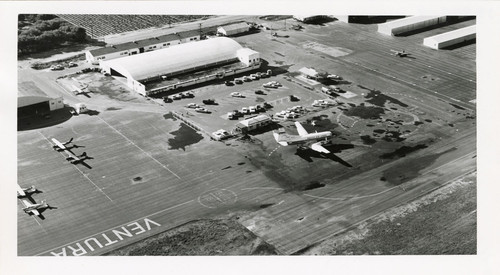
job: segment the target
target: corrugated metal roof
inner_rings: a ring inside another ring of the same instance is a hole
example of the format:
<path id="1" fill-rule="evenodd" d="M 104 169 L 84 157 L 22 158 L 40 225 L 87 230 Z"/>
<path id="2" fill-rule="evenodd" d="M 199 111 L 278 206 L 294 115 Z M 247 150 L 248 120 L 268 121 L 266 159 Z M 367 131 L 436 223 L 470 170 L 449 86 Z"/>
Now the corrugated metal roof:
<path id="1" fill-rule="evenodd" d="M 269 116 L 265 115 L 260 115 L 258 116 L 244 120 L 243 120 L 239 123 L 245 126 L 245 127 L 249 127 L 249 126 L 257 123 L 266 121 L 270 121 L 271 119 Z"/>
<path id="2" fill-rule="evenodd" d="M 18 97 L 29 97 L 27 96 L 36 97 L 43 97 L 48 98 L 47 94 L 44 93 L 41 89 L 37 87 L 33 81 L 29 81 L 25 82 L 22 82 L 18 84 Z"/>
<path id="3" fill-rule="evenodd" d="M 226 31 L 230 31 L 242 29 L 248 29 L 249 27 L 249 25 L 247 23 L 243 22 L 239 23 L 233 24 L 228 25 L 220 26 L 222 28 Z"/>
<path id="4" fill-rule="evenodd" d="M 168 74 L 208 64 L 237 58 L 236 52 L 243 47 L 240 44 L 229 38 L 219 37 L 200 41 L 176 45 L 168 48 L 158 50 L 111 60 L 102 62 L 107 66 L 111 67 L 125 76 L 130 77 L 139 81 L 144 79 L 162 74 Z"/>
<path id="5" fill-rule="evenodd" d="M 424 39 L 424 43 L 428 40 L 432 40 L 438 43 L 469 35 L 477 33 L 476 32 L 476 25 L 472 25 L 474 26 L 471 26 L 459 29 L 444 33 L 429 37 L 428 37 Z"/>
<path id="6" fill-rule="evenodd" d="M 199 30 L 191 30 L 177 33 L 168 34 L 156 37 L 129 42 L 115 45 L 97 49 L 91 50 L 90 49 L 90 53 L 94 56 L 99 56 L 111 53 L 129 50 L 131 49 L 149 46 L 154 44 L 165 43 L 178 40 L 185 38 L 199 35 Z"/>
<path id="7" fill-rule="evenodd" d="M 391 21 L 385 23 L 379 24 L 379 28 L 381 26 L 386 28 L 390 28 L 393 29 L 398 27 L 410 25 L 441 17 L 443 17 L 443 15 L 437 15 L 435 16 L 413 16 Z"/>

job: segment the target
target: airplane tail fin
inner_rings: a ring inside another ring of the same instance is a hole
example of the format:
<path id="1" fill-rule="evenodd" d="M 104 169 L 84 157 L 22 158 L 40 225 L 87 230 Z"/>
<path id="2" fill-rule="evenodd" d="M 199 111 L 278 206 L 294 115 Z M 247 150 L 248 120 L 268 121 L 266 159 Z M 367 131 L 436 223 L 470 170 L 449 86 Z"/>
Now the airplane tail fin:
<path id="1" fill-rule="evenodd" d="M 69 138 L 71 139 L 63 144 L 68 144 L 72 142 L 73 138 Z"/>
<path id="2" fill-rule="evenodd" d="M 84 158 L 87 157 L 87 153 L 85 152 L 83 152 L 83 153 L 79 156 Z"/>

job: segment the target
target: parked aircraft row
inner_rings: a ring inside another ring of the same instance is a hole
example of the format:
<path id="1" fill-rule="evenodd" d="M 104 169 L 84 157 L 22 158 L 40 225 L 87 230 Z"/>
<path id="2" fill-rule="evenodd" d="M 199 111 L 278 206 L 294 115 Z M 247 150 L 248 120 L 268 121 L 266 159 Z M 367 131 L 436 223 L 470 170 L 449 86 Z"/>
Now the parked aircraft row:
<path id="1" fill-rule="evenodd" d="M 27 200 L 24 198 L 30 198 L 32 201 L 31 196 L 32 194 L 40 192 L 34 185 L 30 187 L 23 188 L 18 185 L 17 186 L 17 197 L 20 199 L 24 206 L 23 211 L 28 214 L 33 215 L 40 216 L 40 214 L 39 210 L 41 211 L 42 210 L 50 207 L 46 202 L 45 200 L 42 200 L 41 203 L 31 203 Z"/>
<path id="2" fill-rule="evenodd" d="M 69 156 L 65 158 L 73 164 L 81 163 L 85 160 L 91 158 L 84 152 L 78 156 L 71 152 L 70 149 L 79 147 L 76 145 L 72 145 L 71 147 L 67 147 L 66 145 L 71 144 L 73 140 L 73 138 L 72 138 L 68 141 L 63 143 L 54 138 L 51 139 L 54 144 L 53 146 L 54 150 L 61 152 L 62 151 L 66 152 Z"/>

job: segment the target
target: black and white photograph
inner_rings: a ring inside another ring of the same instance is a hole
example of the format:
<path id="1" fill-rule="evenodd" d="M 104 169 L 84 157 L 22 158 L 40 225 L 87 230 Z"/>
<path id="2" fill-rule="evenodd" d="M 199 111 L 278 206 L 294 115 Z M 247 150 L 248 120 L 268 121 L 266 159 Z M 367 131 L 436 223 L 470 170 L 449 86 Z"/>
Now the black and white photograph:
<path id="1" fill-rule="evenodd" d="M 95 10 L 91 12 L 55 9 L 22 9 L 16 15 L 16 70 L 8 80 L 18 91 L 7 91 L 17 102 L 13 135 L 17 145 L 11 163 L 15 166 L 12 184 L 17 190 L 15 225 L 15 257 L 43 260 L 52 257 L 84 257 L 108 259 L 161 259 L 172 259 L 165 256 L 206 256 L 210 259 L 283 259 L 343 259 L 406 256 L 470 256 L 476 259 L 478 251 L 478 90 L 477 56 L 484 40 L 475 38 L 481 17 L 475 10 L 384 13 L 339 13 L 331 5 L 305 16 L 298 10 L 258 9 L 256 14 L 197 10 L 180 13 L 161 8 L 156 12 Z"/>

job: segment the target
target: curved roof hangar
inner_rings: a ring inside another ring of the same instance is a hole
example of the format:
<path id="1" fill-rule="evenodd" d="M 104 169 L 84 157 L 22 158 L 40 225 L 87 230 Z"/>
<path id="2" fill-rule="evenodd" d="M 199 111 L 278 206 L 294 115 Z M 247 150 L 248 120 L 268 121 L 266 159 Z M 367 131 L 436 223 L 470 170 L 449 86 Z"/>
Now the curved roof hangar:
<path id="1" fill-rule="evenodd" d="M 168 48 L 125 57 L 108 61 L 103 61 L 103 66 L 110 67 L 124 76 L 140 81 L 149 77 L 178 72 L 196 67 L 237 58 L 237 50 L 244 48 L 238 43 L 230 38 L 220 37 L 205 40 L 172 46 Z"/>

